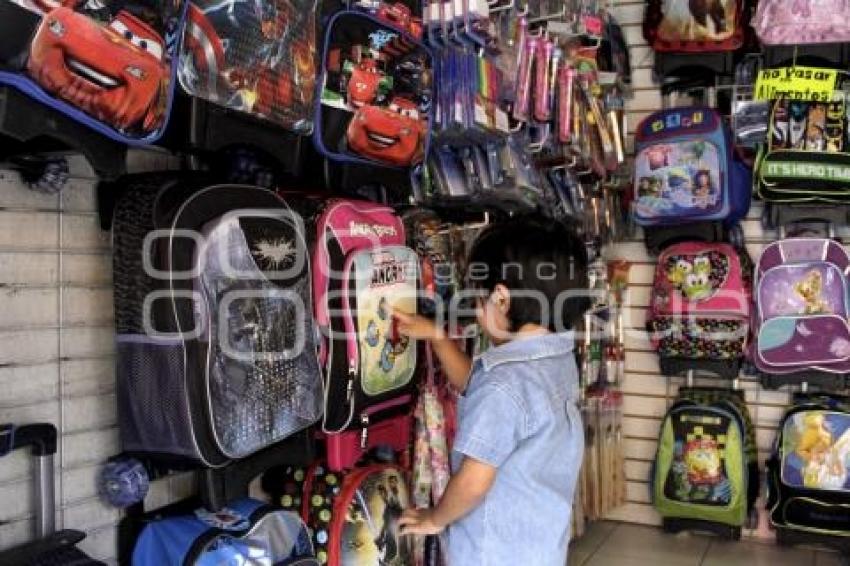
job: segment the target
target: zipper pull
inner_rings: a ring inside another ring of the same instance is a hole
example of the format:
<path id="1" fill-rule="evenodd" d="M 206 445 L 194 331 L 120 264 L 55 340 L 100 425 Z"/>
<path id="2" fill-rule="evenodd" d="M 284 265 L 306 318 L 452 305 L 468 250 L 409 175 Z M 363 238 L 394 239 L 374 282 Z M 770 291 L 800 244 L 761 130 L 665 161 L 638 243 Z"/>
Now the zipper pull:
<path id="1" fill-rule="evenodd" d="M 360 419 L 361 423 L 360 446 L 361 450 L 364 451 L 367 449 L 368 439 L 368 435 L 369 417 L 366 413 L 362 414 Z"/>

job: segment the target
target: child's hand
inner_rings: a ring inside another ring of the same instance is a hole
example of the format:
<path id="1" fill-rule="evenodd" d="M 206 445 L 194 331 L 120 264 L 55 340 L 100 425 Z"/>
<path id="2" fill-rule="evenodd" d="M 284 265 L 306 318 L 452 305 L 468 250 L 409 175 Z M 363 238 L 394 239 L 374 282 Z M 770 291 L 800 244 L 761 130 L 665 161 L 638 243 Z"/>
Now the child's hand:
<path id="1" fill-rule="evenodd" d="M 444 530 L 444 526 L 439 525 L 433 520 L 434 509 L 408 509 L 404 511 L 398 523 L 401 528 L 401 534 L 406 535 L 434 535 L 438 534 Z"/>
<path id="2" fill-rule="evenodd" d="M 444 332 L 435 325 L 434 322 L 422 316 L 409 314 L 393 309 L 392 316 L 396 319 L 398 332 L 403 335 L 413 339 L 426 340 L 436 340 L 440 339 L 444 336 Z"/>

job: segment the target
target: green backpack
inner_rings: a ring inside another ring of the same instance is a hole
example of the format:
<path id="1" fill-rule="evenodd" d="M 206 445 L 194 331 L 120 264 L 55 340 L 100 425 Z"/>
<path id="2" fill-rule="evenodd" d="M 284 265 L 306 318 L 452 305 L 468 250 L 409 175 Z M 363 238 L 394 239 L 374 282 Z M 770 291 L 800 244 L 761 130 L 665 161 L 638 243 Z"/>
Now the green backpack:
<path id="1" fill-rule="evenodd" d="M 747 431 L 745 419 L 735 404 L 727 400 L 719 400 L 703 404 L 681 397 L 669 410 L 662 424 L 651 484 L 654 505 L 664 520 L 665 528 L 672 530 L 701 526 L 708 528 L 714 525 L 727 530 L 732 538 L 740 538 L 740 528 L 747 522 L 751 497 L 748 458 L 745 450 Z"/>

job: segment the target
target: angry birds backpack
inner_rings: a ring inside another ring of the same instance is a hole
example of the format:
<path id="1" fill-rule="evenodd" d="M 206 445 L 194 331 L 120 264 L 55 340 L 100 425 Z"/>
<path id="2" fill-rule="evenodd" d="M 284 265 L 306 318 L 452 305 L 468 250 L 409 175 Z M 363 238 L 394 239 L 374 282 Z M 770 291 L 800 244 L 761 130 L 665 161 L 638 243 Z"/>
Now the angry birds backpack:
<path id="1" fill-rule="evenodd" d="M 730 378 L 737 377 L 746 349 L 749 330 L 751 276 L 748 257 L 742 257 L 733 245 L 722 243 L 685 242 L 669 246 L 659 257 L 655 273 L 647 327 L 653 344 L 659 353 L 661 370 L 666 375 L 677 375 L 692 370 L 700 370 Z"/>

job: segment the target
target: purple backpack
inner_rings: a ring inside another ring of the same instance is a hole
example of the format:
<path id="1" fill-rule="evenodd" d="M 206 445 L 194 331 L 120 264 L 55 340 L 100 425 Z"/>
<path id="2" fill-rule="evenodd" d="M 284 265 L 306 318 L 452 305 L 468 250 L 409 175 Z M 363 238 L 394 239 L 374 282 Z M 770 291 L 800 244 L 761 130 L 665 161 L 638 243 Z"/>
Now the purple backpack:
<path id="1" fill-rule="evenodd" d="M 769 374 L 786 374 L 809 370 L 817 370 L 830 373 L 845 373 L 850 371 L 850 326 L 848 322 L 847 286 L 850 258 L 842 245 L 832 240 L 819 238 L 792 238 L 771 243 L 764 250 L 758 262 L 755 275 L 756 329 L 753 358 L 758 369 Z"/>
<path id="2" fill-rule="evenodd" d="M 766 45 L 789 45 L 850 42 L 850 0 L 761 0 L 751 24 L 762 43 Z"/>

